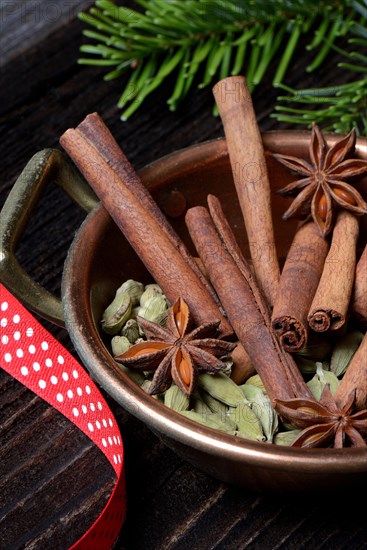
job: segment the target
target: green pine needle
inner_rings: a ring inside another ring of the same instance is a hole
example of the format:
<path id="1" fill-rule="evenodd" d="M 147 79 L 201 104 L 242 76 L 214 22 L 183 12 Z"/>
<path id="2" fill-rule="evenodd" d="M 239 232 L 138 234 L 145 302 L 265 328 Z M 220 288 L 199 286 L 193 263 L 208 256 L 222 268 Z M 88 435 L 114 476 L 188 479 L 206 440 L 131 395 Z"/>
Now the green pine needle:
<path id="1" fill-rule="evenodd" d="M 354 59 L 360 62 L 360 65 L 342 62 L 338 65 L 361 78 L 345 84 L 326 88 L 297 90 L 283 85 L 278 86 L 290 95 L 277 97 L 280 104 L 275 107 L 275 112 L 272 116 L 279 121 L 311 127 L 312 123 L 322 124 L 325 130 L 335 131 L 339 133 L 347 133 L 353 126 L 360 135 L 367 135 L 367 55 L 359 52 L 345 52 L 338 50 L 347 59 Z M 358 44 L 361 50 L 367 52 L 367 36 L 360 25 L 354 25 L 351 32 L 357 37 L 349 39 L 350 44 Z M 289 103 L 298 107 L 289 107 Z"/>
<path id="2" fill-rule="evenodd" d="M 176 109 L 194 85 L 203 88 L 229 75 L 244 74 L 251 90 L 255 88 L 270 71 L 273 75 L 273 83 L 290 94 L 281 98 L 273 116 L 294 124 L 309 124 L 312 119 L 337 131 L 345 131 L 355 125 L 361 132 L 366 129 L 366 106 L 367 84 L 366 68 L 367 44 L 367 0 L 352 1 L 340 0 L 332 5 L 325 0 L 218 0 L 136 0 L 137 9 L 130 9 L 109 0 L 97 0 L 88 13 L 79 13 L 80 19 L 88 25 L 83 34 L 94 43 L 81 46 L 82 57 L 78 63 L 110 67 L 104 80 L 111 80 L 130 73 L 130 78 L 118 102 L 118 106 L 123 110 L 121 118 L 126 121 L 153 91 L 163 85 L 167 87 L 166 79 L 173 74 L 173 87 L 168 92 L 167 103 L 171 111 Z M 308 49 L 314 51 L 314 58 L 306 70 L 311 71 L 322 66 L 331 49 L 335 48 L 339 37 L 346 34 L 352 36 L 350 42 L 355 51 L 345 54 L 344 69 L 353 73 L 354 82 L 326 91 L 307 90 L 297 91 L 285 86 L 284 81 L 297 51 L 299 41 L 302 35 L 309 37 Z M 287 105 L 299 102 L 302 106 L 298 108 Z"/>

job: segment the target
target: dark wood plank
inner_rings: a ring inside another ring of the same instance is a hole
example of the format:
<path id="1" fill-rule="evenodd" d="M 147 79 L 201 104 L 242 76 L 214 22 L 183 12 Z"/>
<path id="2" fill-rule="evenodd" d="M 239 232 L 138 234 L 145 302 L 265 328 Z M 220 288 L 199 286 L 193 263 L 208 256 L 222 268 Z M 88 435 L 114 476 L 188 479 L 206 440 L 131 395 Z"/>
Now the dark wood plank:
<path id="1" fill-rule="evenodd" d="M 48 547 L 45 543 L 33 547 L 62 549 L 68 547 L 80 537 L 98 516 L 108 499 L 114 483 L 114 474 L 110 465 L 101 452 L 84 434 L 63 416 L 12 378 L 2 372 L 0 441 L 1 445 L 0 476 L 0 549 L 18 549 L 34 545 L 37 540 L 44 541 L 50 538 Z M 84 509 L 85 513 L 81 515 L 79 509 Z M 95 494 L 100 494 L 97 501 Z M 52 538 L 46 533 L 52 533 Z"/>
<path id="2" fill-rule="evenodd" d="M 0 12 L 0 25 L 1 31 L 0 38 L 1 66 L 23 54 L 26 49 L 30 48 L 51 35 L 54 30 L 67 23 L 76 17 L 79 11 L 87 9 L 92 4 L 91 0 L 77 0 L 58 2 L 51 0 L 5 0 L 1 3 Z"/>

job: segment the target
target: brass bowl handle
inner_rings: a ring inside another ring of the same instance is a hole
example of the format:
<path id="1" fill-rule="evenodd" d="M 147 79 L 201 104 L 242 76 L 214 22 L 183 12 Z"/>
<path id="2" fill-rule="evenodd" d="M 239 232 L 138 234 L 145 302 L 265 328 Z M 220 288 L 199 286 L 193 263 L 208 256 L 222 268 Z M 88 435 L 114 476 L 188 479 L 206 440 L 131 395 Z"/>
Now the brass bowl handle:
<path id="1" fill-rule="evenodd" d="M 64 317 L 61 301 L 32 279 L 19 263 L 15 255 L 17 246 L 26 226 L 29 217 L 37 203 L 43 186 L 51 180 L 61 187 L 68 196 L 88 212 L 92 210 L 97 203 L 97 199 L 93 192 L 86 182 L 81 178 L 62 152 L 56 149 L 44 149 L 33 156 L 29 161 L 13 186 L 0 213 L 0 279 L 7 288 L 30 309 L 38 313 L 43 317 L 60 326 L 64 326 Z"/>

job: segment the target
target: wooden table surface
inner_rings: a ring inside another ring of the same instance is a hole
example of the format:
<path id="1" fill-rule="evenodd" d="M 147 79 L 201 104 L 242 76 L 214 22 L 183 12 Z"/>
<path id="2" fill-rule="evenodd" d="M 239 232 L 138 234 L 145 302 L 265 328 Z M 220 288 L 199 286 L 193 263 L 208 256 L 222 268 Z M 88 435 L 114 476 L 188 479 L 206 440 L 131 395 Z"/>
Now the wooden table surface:
<path id="1" fill-rule="evenodd" d="M 76 17 L 78 10 L 91 5 L 91 1 L 5 0 L 1 4 L 1 32 L 0 45 L 1 79 L 0 95 L 1 207 L 18 174 L 34 153 L 46 147 L 58 147 L 58 137 L 69 127 L 75 127 L 89 112 L 98 111 L 136 168 L 179 148 L 223 135 L 221 122 L 210 114 L 213 102 L 210 89 L 194 91 L 178 113 L 168 113 L 161 90 L 148 99 L 138 114 L 126 123 L 120 122 L 116 104 L 122 85 L 115 82 L 103 83 L 101 70 L 76 65 L 83 27 Z M 115 548 L 129 549 L 301 549 L 367 549 L 367 528 L 363 493 L 361 507 L 337 497 L 329 499 L 259 495 L 225 485 L 193 467 L 172 452 L 138 420 L 128 414 L 106 396 L 118 420 L 125 443 L 127 491 L 127 518 Z M 0 373 L 0 550 L 32 549 L 43 550 L 66 549 L 82 535 L 103 507 L 112 489 L 114 478 L 109 464 L 89 440 L 62 416 L 1 370 Z M 18 253 L 21 263 L 37 281 L 58 295 L 65 255 L 84 214 L 57 189 L 50 187 L 43 194 L 39 205 L 23 237 Z M 304 77 L 303 68 L 308 54 L 300 54 L 296 59 L 288 82 L 300 87 L 304 85 L 322 86 L 343 79 L 343 73 L 336 68 L 336 55 L 329 57 L 330 70 Z M 261 130 L 280 128 L 269 116 L 276 95 L 267 78 L 253 96 Z M 73 353 L 67 331 L 41 322 Z"/>

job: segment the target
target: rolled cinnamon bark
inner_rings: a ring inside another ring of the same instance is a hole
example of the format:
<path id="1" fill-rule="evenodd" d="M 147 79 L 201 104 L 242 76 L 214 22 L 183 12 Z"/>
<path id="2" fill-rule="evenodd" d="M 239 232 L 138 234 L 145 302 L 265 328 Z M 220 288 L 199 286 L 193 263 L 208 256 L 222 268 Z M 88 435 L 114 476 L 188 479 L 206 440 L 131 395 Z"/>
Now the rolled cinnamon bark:
<path id="1" fill-rule="evenodd" d="M 352 302 L 352 311 L 360 321 L 367 325 L 367 244 L 357 264 L 355 277 L 355 281 L 354 292 Z"/>
<path id="2" fill-rule="evenodd" d="M 208 195 L 207 200 L 210 214 L 216 230 L 226 250 L 227 250 L 249 287 L 266 325 L 270 327 L 270 308 L 262 292 L 259 287 L 247 262 L 244 258 L 229 224 L 224 214 L 219 199 L 213 195 Z"/>
<path id="3" fill-rule="evenodd" d="M 109 130 L 104 123 L 98 113 L 90 113 L 78 126 L 78 131 L 89 143 L 95 147 L 106 162 L 124 182 L 126 186 L 130 189 L 144 206 L 156 219 L 171 241 L 179 250 L 186 262 L 195 273 L 212 296 L 213 300 L 219 305 L 219 300 L 209 282 L 203 275 L 198 266 L 181 240 L 147 189 L 142 183 L 139 178 L 134 178 L 126 177 L 126 174 L 131 170 L 131 166 L 124 154 Z"/>
<path id="4" fill-rule="evenodd" d="M 333 232 L 331 246 L 325 261 L 323 272 L 315 295 L 311 305 L 308 317 L 308 321 L 312 329 L 318 332 L 329 330 L 336 330 L 342 327 L 345 323 L 351 298 L 355 274 L 356 258 L 356 247 L 359 230 L 359 222 L 355 215 L 347 211 L 340 211 Z"/>
<path id="5" fill-rule="evenodd" d="M 274 237 L 271 209 L 270 190 L 267 169 L 261 136 L 257 123 L 251 96 L 244 78 L 240 76 L 236 76 L 223 79 L 214 86 L 213 92 L 220 115 L 223 123 L 235 186 L 243 215 L 253 264 L 257 281 L 269 304 L 273 305 L 276 297 L 279 278 L 279 269 Z"/>
<path id="6" fill-rule="evenodd" d="M 251 279 L 250 270 L 244 259 L 240 259 L 243 268 L 239 268 L 221 237 L 207 209 L 203 207 L 195 207 L 188 210 L 186 214 L 186 221 L 189 231 L 198 253 L 201 258 L 239 340 L 244 347 L 252 363 L 262 379 L 270 399 L 290 399 L 296 397 L 310 397 L 310 393 L 296 365 L 290 355 L 283 351 L 270 327 L 270 319 L 266 312 L 267 308 L 264 298 L 259 300 L 260 293 L 254 280 L 247 281 L 242 272 L 247 271 Z M 229 227 L 222 219 L 222 230 L 228 231 Z M 218 204 L 216 204 L 217 215 L 221 216 Z M 231 249 L 232 234 L 228 240 Z"/>
<path id="7" fill-rule="evenodd" d="M 307 343 L 309 328 L 307 318 L 311 304 L 320 280 L 329 246 L 327 241 L 322 237 L 317 225 L 312 221 L 301 225 L 298 229 L 288 252 L 285 264 L 280 278 L 277 298 L 275 302 L 272 317 L 272 326 L 285 350 L 290 352 L 294 352 L 304 347 Z"/>
<path id="8" fill-rule="evenodd" d="M 160 221 L 155 218 L 154 214 L 138 199 L 133 190 L 135 185 L 141 185 L 139 178 L 126 158 L 120 167 L 119 174 L 108 164 L 96 145 L 92 144 L 78 129 L 68 129 L 59 140 L 62 145 L 96 193 L 107 210 L 154 278 L 164 291 L 168 299 L 173 303 L 180 295 L 187 302 L 197 324 L 220 319 L 220 333 L 222 337 L 233 335 L 233 330 L 214 302 L 211 295 L 196 274 L 186 262 L 177 247 L 162 228 Z M 99 137 L 103 142 L 103 134 Z"/>
<path id="9" fill-rule="evenodd" d="M 345 374 L 342 379 L 334 396 L 336 402 L 341 409 L 346 404 L 352 392 L 355 392 L 355 406 L 357 410 L 361 410 L 367 408 L 367 332 L 349 365 Z"/>
<path id="10" fill-rule="evenodd" d="M 256 370 L 253 365 L 250 358 L 244 348 L 240 343 L 231 353 L 231 359 L 233 363 L 231 370 L 231 378 L 235 383 L 239 385 L 244 383 L 250 376 L 256 374 Z"/>

